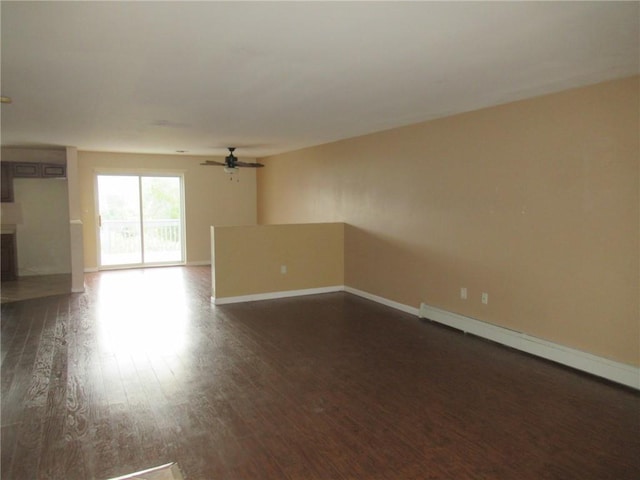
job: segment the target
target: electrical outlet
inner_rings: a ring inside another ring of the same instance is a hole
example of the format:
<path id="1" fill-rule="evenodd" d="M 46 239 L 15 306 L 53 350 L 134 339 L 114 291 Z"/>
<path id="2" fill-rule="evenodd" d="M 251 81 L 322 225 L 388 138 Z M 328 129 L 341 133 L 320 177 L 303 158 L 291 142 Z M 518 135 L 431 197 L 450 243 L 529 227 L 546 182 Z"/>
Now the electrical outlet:
<path id="1" fill-rule="evenodd" d="M 466 287 L 461 287 L 460 290 L 460 298 L 465 300 L 468 298 L 467 289 Z"/>
<path id="2" fill-rule="evenodd" d="M 484 305 L 488 304 L 488 301 L 489 297 L 488 293 L 484 292 L 482 294 L 481 300 Z"/>
<path id="3" fill-rule="evenodd" d="M 280 269 L 280 273 L 282 274 L 286 274 L 287 272 L 287 266 L 285 265 L 281 265 Z"/>

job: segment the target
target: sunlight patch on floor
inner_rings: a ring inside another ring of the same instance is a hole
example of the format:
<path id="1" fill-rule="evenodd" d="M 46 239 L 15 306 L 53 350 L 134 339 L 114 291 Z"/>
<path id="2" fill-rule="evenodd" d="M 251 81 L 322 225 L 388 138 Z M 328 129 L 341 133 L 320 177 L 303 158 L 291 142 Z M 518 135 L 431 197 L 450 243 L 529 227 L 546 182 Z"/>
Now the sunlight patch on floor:
<path id="1" fill-rule="evenodd" d="M 100 329 L 100 343 L 105 352 L 117 355 L 128 354 L 145 354 L 150 357 L 169 356 L 178 354 L 184 349 L 189 314 L 186 300 L 185 287 L 182 275 L 182 269 L 176 268 L 133 270 L 111 273 L 100 278 L 99 293 L 100 303 L 97 312 L 97 319 Z"/>

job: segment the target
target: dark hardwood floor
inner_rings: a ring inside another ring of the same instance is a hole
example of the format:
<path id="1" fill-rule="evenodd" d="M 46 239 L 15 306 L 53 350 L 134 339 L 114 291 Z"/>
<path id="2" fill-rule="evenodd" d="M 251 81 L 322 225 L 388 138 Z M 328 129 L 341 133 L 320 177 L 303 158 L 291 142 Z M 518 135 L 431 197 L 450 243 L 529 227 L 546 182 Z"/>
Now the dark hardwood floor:
<path id="1" fill-rule="evenodd" d="M 2 414 L 1 475 L 3 480 L 54 479 L 104 479 L 177 460 L 187 480 L 320 479 L 597 479 L 636 480 L 640 478 L 640 397 L 638 393 L 416 318 L 348 294 L 338 293 L 213 307 L 209 300 L 210 269 L 201 267 L 112 271 L 87 275 L 88 292 L 2 304 L 1 373 Z"/>

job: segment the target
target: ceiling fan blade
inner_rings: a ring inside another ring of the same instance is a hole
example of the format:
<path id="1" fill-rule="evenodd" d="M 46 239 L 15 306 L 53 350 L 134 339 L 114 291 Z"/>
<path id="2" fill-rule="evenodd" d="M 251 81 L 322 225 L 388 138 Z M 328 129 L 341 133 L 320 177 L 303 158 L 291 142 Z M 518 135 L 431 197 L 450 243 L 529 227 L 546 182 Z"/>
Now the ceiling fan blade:
<path id="1" fill-rule="evenodd" d="M 235 166 L 242 167 L 246 167 L 257 168 L 264 167 L 264 165 L 260 163 L 251 163 L 247 162 L 237 161 L 236 163 L 235 161 Z"/>
<path id="2" fill-rule="evenodd" d="M 235 171 L 236 167 L 255 168 L 260 168 L 265 166 L 261 163 L 255 162 L 256 163 L 239 161 L 233 153 L 236 147 L 228 147 L 229 155 L 225 157 L 225 162 L 220 162 L 213 160 L 205 160 L 201 165 L 217 166 L 221 166 L 225 167 L 231 171 Z"/>

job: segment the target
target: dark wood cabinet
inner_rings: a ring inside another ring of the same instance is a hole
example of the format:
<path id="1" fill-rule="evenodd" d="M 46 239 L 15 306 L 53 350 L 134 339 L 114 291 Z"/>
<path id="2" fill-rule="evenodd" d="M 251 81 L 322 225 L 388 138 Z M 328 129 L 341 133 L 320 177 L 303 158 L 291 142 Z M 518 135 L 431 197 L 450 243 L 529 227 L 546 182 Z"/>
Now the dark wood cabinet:
<path id="1" fill-rule="evenodd" d="M 13 163 L 13 178 L 39 178 L 41 175 L 41 164 L 37 163 Z"/>
<path id="2" fill-rule="evenodd" d="M 62 178 L 66 177 L 66 165 L 60 164 L 41 164 L 41 176 L 45 178 Z"/>
<path id="3" fill-rule="evenodd" d="M 0 258 L 1 262 L 0 281 L 8 281 L 17 279 L 17 260 L 16 237 L 15 233 L 4 233 L 0 235 L 1 239 L 0 244 Z"/>
<path id="4" fill-rule="evenodd" d="M 66 165 L 62 164 L 25 162 L 7 162 L 2 165 L 6 165 L 10 172 L 12 178 L 66 178 Z"/>
<path id="5" fill-rule="evenodd" d="M 1 190 L 1 202 L 14 202 L 13 187 L 13 183 L 12 168 L 11 164 L 4 162 L 0 163 L 1 172 L 0 170 Z"/>

